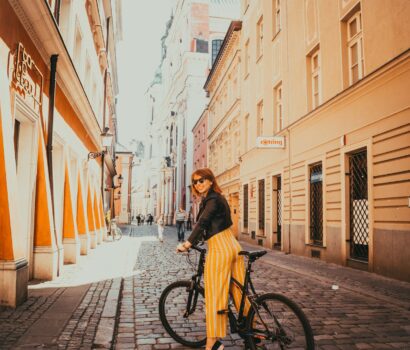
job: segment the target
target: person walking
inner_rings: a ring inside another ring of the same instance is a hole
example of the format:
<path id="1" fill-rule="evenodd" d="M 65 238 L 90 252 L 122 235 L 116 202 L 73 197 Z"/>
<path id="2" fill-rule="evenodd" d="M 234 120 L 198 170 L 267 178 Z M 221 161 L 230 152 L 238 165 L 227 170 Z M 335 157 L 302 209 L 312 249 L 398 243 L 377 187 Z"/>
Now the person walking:
<path id="1" fill-rule="evenodd" d="M 149 223 L 150 226 L 152 226 L 153 220 L 153 216 L 150 214 L 148 214 L 147 225 Z"/>
<path id="2" fill-rule="evenodd" d="M 192 208 L 191 208 L 188 214 L 186 229 L 188 230 L 192 230 Z"/>
<path id="3" fill-rule="evenodd" d="M 136 218 L 137 220 L 137 225 L 139 226 L 141 221 L 141 217 L 139 213 Z"/>
<path id="4" fill-rule="evenodd" d="M 158 238 L 161 243 L 163 242 L 163 234 L 165 226 L 165 224 L 163 214 L 162 214 L 158 217 L 157 222 L 158 234 Z"/>
<path id="5" fill-rule="evenodd" d="M 242 249 L 240 245 L 229 228 L 232 226 L 230 208 L 219 187 L 212 171 L 208 168 L 194 170 L 191 176 L 193 194 L 202 196 L 202 200 L 197 217 L 196 223 L 187 241 L 177 246 L 177 253 L 184 252 L 203 238 L 208 242 L 208 253 L 206 258 L 204 275 L 205 293 L 206 329 L 207 338 L 206 345 L 206 350 L 222 350 L 224 347 L 220 340 L 226 336 L 227 326 L 227 313 L 218 314 L 218 311 L 227 309 L 231 275 L 240 283 L 244 284 L 245 273 L 244 258 L 238 254 Z M 239 309 L 241 297 L 241 289 L 233 283 L 230 291 L 234 300 L 235 307 Z M 247 299 L 243 315 L 247 315 L 250 305 Z"/>
<path id="6" fill-rule="evenodd" d="M 177 225 L 178 241 L 183 243 L 185 234 L 184 229 L 184 223 L 187 217 L 186 211 L 181 206 L 175 213 L 176 227 Z"/>

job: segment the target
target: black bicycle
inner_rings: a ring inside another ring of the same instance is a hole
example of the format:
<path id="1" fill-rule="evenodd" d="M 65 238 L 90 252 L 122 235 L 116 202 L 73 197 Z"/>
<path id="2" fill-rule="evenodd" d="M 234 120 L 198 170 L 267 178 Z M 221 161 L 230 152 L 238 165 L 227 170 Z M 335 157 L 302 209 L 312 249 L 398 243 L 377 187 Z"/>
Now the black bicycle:
<path id="1" fill-rule="evenodd" d="M 251 280 L 251 267 L 253 262 L 268 252 L 262 250 L 252 252 L 242 251 L 238 254 L 248 257 L 245 279 L 243 285 L 232 277 L 230 282 L 237 285 L 242 291 L 242 296 L 238 313 L 234 309 L 231 295 L 227 309 L 218 311 L 219 314 L 227 312 L 231 333 L 238 333 L 240 337 L 244 339 L 245 349 L 314 349 L 314 338 L 312 329 L 306 316 L 297 304 L 283 295 L 273 293 L 257 294 Z M 164 289 L 159 300 L 159 313 L 162 324 L 172 338 L 186 346 L 196 348 L 204 346 L 206 342 L 205 308 L 204 289 L 201 283 L 204 268 L 206 249 L 194 245 L 190 247 L 200 253 L 197 270 L 190 281 L 186 280 L 174 282 Z M 248 314 L 244 316 L 245 301 L 247 297 L 250 303 L 250 308 Z"/>

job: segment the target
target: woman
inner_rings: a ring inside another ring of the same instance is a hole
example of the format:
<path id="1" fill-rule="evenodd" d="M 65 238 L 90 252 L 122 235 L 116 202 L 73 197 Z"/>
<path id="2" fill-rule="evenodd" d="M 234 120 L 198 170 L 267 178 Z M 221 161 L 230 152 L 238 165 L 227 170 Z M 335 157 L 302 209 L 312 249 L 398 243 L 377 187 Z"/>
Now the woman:
<path id="1" fill-rule="evenodd" d="M 205 284 L 206 324 L 207 339 L 206 350 L 222 350 L 223 346 L 219 339 L 226 336 L 227 320 L 227 313 L 218 314 L 218 310 L 226 310 L 228 306 L 229 287 L 231 275 L 242 284 L 244 280 L 244 264 L 243 257 L 238 255 L 242 248 L 229 229 L 232 224 L 229 205 L 221 193 L 222 192 L 216 181 L 215 177 L 211 170 L 207 168 L 195 170 L 191 176 L 193 194 L 202 196 L 202 200 L 195 225 L 191 234 L 187 241 L 177 246 L 177 252 L 184 252 L 203 238 L 208 241 L 208 252 L 205 264 L 204 280 Z M 236 285 L 232 285 L 231 290 L 236 308 L 240 307 L 241 291 Z M 245 308 L 245 315 L 249 308 L 248 303 Z"/>

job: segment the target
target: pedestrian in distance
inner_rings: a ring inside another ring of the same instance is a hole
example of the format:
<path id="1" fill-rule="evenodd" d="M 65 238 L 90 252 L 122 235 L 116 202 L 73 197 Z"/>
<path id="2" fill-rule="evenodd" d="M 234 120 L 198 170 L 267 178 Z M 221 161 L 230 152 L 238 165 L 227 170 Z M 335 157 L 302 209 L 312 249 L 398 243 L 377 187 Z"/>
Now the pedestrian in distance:
<path id="1" fill-rule="evenodd" d="M 143 226 L 144 225 L 145 217 L 142 213 L 140 217 L 141 217 L 141 225 Z"/>
<path id="2" fill-rule="evenodd" d="M 191 207 L 190 211 L 189 211 L 187 220 L 186 225 L 186 229 L 188 230 L 192 230 L 192 207 Z"/>
<path id="3" fill-rule="evenodd" d="M 185 234 L 184 229 L 184 224 L 187 218 L 187 214 L 185 210 L 181 207 L 175 212 L 175 216 L 174 218 L 176 222 L 178 237 L 178 241 L 183 243 Z"/>
<path id="4" fill-rule="evenodd" d="M 150 214 L 148 214 L 147 225 L 149 224 L 151 226 L 153 222 L 153 216 Z"/>
<path id="5" fill-rule="evenodd" d="M 141 216 L 139 213 L 136 218 L 137 220 L 137 224 L 139 227 L 141 220 Z"/>
<path id="6" fill-rule="evenodd" d="M 194 244 L 203 238 L 208 242 L 208 249 L 204 273 L 206 329 L 207 338 L 206 345 L 206 350 L 222 350 L 225 346 L 219 341 L 226 336 L 227 326 L 227 313 L 218 314 L 218 311 L 227 309 L 231 276 L 240 283 L 244 284 L 245 273 L 244 258 L 238 255 L 242 248 L 230 229 L 232 223 L 229 205 L 224 197 L 212 171 L 208 168 L 196 169 L 191 176 L 193 195 L 200 195 L 202 199 L 197 217 L 196 223 L 187 241 L 178 244 L 177 249 L 178 253 L 187 251 Z M 240 309 L 241 291 L 236 284 L 232 284 L 231 291 L 236 309 Z M 250 307 L 249 301 L 246 299 L 244 315 L 247 315 Z"/>
<path id="7" fill-rule="evenodd" d="M 157 220 L 158 238 L 161 243 L 163 242 L 163 234 L 165 226 L 164 217 L 162 213 L 158 218 Z"/>

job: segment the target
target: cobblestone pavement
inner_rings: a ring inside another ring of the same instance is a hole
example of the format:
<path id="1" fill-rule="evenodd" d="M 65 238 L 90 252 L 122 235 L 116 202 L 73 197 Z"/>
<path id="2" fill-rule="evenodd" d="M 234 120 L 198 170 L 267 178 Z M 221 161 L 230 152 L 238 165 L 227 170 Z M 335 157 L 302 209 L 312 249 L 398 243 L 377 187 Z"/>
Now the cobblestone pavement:
<path id="1" fill-rule="evenodd" d="M 410 314 L 407 302 L 410 294 L 410 284 L 388 279 L 377 275 L 277 252 L 270 252 L 267 256 L 257 261 L 254 265 L 253 280 L 258 291 L 282 293 L 297 302 L 304 310 L 312 324 L 318 349 L 410 349 Z M 155 240 L 142 243 L 134 269 L 135 275 L 125 278 L 120 305 L 117 331 L 114 344 L 115 349 L 131 349 L 136 348 L 140 350 L 163 349 L 185 349 L 167 335 L 161 324 L 158 314 L 158 300 L 163 289 L 172 282 L 189 277 L 192 272 L 187 264 L 184 256 L 175 254 L 176 230 L 168 226 L 165 231 L 165 242 L 161 243 Z M 127 229 L 131 237 L 147 237 L 156 235 L 156 226 L 140 226 Z M 225 342 L 227 349 L 243 349 L 243 344 L 236 338 L 228 337 Z M 332 284 L 337 284 L 339 288 L 333 289 Z"/>
<path id="2" fill-rule="evenodd" d="M 0 308 L 0 349 L 95 349 L 99 348 L 148 350 L 155 349 L 185 349 L 168 336 L 159 319 L 158 312 L 158 299 L 164 288 L 172 282 L 190 277 L 192 270 L 186 261 L 186 256 L 175 254 L 176 228 L 166 227 L 164 244 L 156 239 L 156 225 L 150 226 L 129 226 L 122 228 L 125 235 L 121 241 L 104 243 L 87 256 L 82 256 L 77 265 L 64 265 L 62 276 L 51 282 L 31 282 L 28 300 L 16 309 Z M 319 349 L 410 349 L 410 284 L 355 270 L 311 259 L 272 251 L 254 264 L 253 279 L 258 291 L 283 293 L 298 303 L 304 310 L 311 322 Z M 228 350 L 243 349 L 242 341 L 235 337 L 228 337 L 224 342 Z M 261 248 L 242 244 L 247 249 Z M 331 288 L 338 284 L 337 290 Z"/>
<path id="3" fill-rule="evenodd" d="M 56 280 L 48 282 L 30 281 L 28 300 L 15 309 L 5 308 L 0 308 L 0 349 L 77 349 L 110 348 L 113 335 L 122 278 L 131 274 L 138 251 L 140 240 L 125 237 L 119 242 L 105 242 L 86 256 L 81 256 L 79 262 L 74 265 L 64 265 L 62 273 Z"/>

